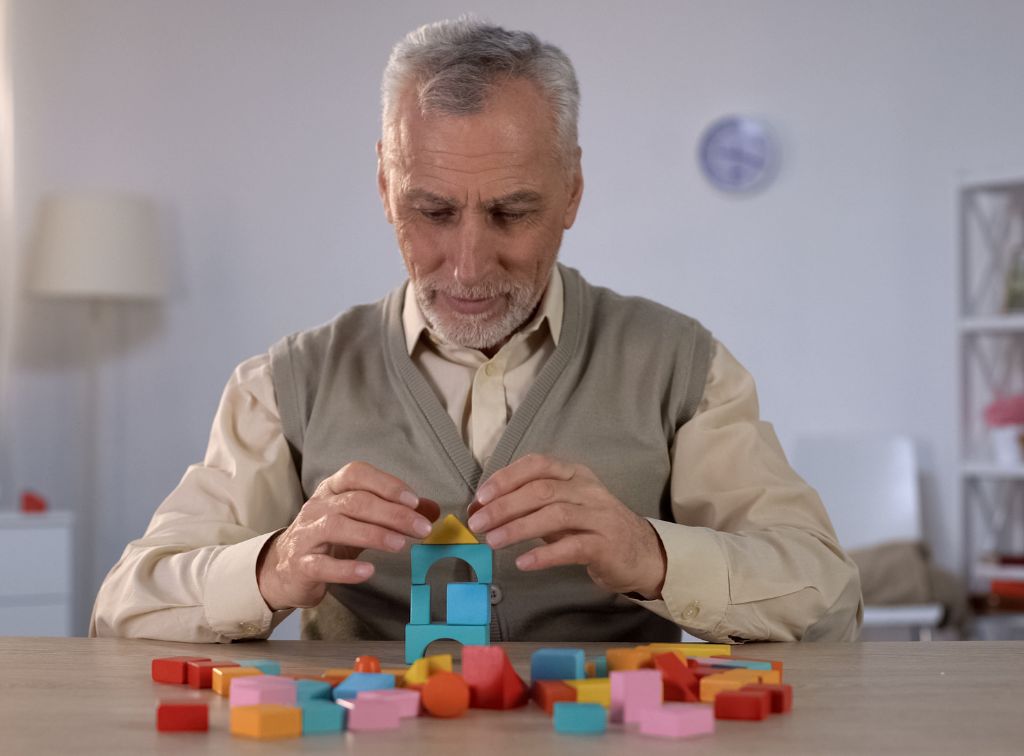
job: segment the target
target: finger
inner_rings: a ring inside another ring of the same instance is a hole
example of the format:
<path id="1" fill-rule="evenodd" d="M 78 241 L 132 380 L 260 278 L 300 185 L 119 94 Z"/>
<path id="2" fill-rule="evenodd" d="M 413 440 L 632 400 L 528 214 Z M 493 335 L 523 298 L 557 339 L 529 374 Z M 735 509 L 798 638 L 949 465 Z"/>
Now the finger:
<path id="1" fill-rule="evenodd" d="M 356 461 L 346 465 L 320 483 L 316 490 L 329 494 L 339 494 L 353 490 L 366 490 L 382 498 L 414 509 L 419 505 L 419 498 L 404 481 L 381 470 L 367 463 Z"/>
<path id="2" fill-rule="evenodd" d="M 300 568 L 304 578 L 317 583 L 337 583 L 352 584 L 364 582 L 374 574 L 374 564 L 355 560 L 337 559 L 325 554 L 308 554 L 300 559 Z"/>
<path id="3" fill-rule="evenodd" d="M 475 500 L 485 505 L 497 498 L 519 488 L 532 480 L 547 478 L 568 481 L 575 475 L 575 466 L 552 457 L 536 454 L 529 454 L 496 472 L 476 491 Z"/>
<path id="4" fill-rule="evenodd" d="M 493 548 L 501 548 L 533 539 L 550 539 L 570 533 L 580 532 L 588 530 L 592 516 L 588 509 L 576 504 L 561 501 L 543 506 L 528 514 L 515 518 L 487 534 L 486 541 Z"/>
<path id="5" fill-rule="evenodd" d="M 436 522 L 440 516 L 441 510 L 438 503 L 429 499 L 421 498 L 418 506 L 415 511 L 426 518 L 431 522 Z"/>
<path id="6" fill-rule="evenodd" d="M 516 567 L 522 571 L 532 571 L 574 564 L 588 565 L 600 559 L 600 539 L 595 536 L 587 534 L 574 534 L 535 548 L 519 556 L 516 560 Z"/>
<path id="7" fill-rule="evenodd" d="M 314 526 L 316 545 L 351 547 L 359 549 L 372 549 L 394 553 L 401 551 L 409 541 L 405 536 L 387 527 L 357 520 L 338 514 L 323 517 Z M 312 552 L 315 547 L 306 550 Z"/>
<path id="8" fill-rule="evenodd" d="M 431 521 L 417 511 L 381 498 L 365 491 L 351 491 L 334 497 L 333 501 L 327 502 L 326 511 L 328 515 L 339 513 L 353 520 L 380 526 L 409 537 L 422 538 L 429 534 L 432 529 Z"/>
<path id="9" fill-rule="evenodd" d="M 484 533 L 544 507 L 560 502 L 583 504 L 586 491 L 579 481 L 564 481 L 544 478 L 530 481 L 513 491 L 495 499 L 478 509 L 468 521 L 469 528 L 476 533 Z"/>

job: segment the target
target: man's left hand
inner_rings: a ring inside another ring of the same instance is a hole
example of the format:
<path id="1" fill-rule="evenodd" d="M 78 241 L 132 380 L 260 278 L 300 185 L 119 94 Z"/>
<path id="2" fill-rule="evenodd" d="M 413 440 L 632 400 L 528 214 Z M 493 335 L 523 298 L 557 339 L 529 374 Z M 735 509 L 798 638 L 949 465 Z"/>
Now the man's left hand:
<path id="1" fill-rule="evenodd" d="M 488 545 L 499 548 L 538 538 L 547 542 L 520 555 L 515 562 L 519 570 L 530 571 L 571 564 L 585 565 L 591 579 L 599 586 L 611 592 L 624 593 L 636 592 L 649 599 L 660 597 L 666 569 L 666 557 L 659 537 L 651 524 L 615 498 L 588 467 L 532 453 L 494 473 L 478 491 L 470 510 L 469 526 L 475 533 L 485 534 Z"/>

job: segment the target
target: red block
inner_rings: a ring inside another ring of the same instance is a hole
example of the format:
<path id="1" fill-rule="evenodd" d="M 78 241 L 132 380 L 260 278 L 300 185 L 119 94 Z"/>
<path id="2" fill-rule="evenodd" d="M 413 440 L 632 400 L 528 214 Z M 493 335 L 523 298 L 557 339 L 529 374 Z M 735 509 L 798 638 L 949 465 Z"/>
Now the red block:
<path id="1" fill-rule="evenodd" d="M 371 673 L 381 673 L 381 663 L 377 657 L 370 655 L 359 656 L 355 659 L 354 672 Z"/>
<path id="2" fill-rule="evenodd" d="M 489 709 L 509 709 L 524 705 L 528 702 L 528 688 L 515 671 L 503 648 L 496 646 L 467 646 L 462 649 L 462 675 L 471 690 L 471 707 Z"/>
<path id="3" fill-rule="evenodd" d="M 718 692 L 714 700 L 715 719 L 740 720 L 762 720 L 769 714 L 771 703 L 771 694 L 767 691 L 750 691 L 739 690 Z"/>
<path id="4" fill-rule="evenodd" d="M 667 653 L 663 654 L 654 654 L 653 660 L 656 669 L 661 672 L 663 683 L 664 701 L 676 701 L 694 703 L 699 702 L 699 679 L 689 667 L 675 653 Z"/>
<path id="5" fill-rule="evenodd" d="M 574 702 L 578 699 L 576 689 L 561 681 L 547 680 L 541 680 L 533 683 L 533 698 L 537 703 L 549 716 L 553 716 L 553 707 L 556 702 Z"/>
<path id="6" fill-rule="evenodd" d="M 190 662 L 186 662 L 188 683 L 190 687 L 200 689 L 212 687 L 212 670 L 216 667 L 235 667 L 240 666 L 236 663 L 228 660 L 214 661 L 207 661 Z"/>
<path id="7" fill-rule="evenodd" d="M 509 709 L 524 706 L 529 702 L 529 688 L 512 666 L 510 661 L 506 659 L 502 685 L 502 709 Z"/>
<path id="8" fill-rule="evenodd" d="M 765 691 L 769 693 L 770 697 L 770 709 L 771 713 L 786 713 L 792 710 L 792 687 L 787 684 L 769 684 L 759 683 L 746 685 L 740 690 L 745 691 Z"/>
<path id="9" fill-rule="evenodd" d="M 162 732 L 183 731 L 208 731 L 208 706 L 206 702 L 179 700 L 162 700 L 158 702 L 156 722 L 157 730 Z"/>
<path id="10" fill-rule="evenodd" d="M 192 662 L 210 661 L 205 657 L 197 657 L 180 656 L 174 657 L 156 658 L 152 660 L 151 667 L 152 679 L 157 682 L 171 684 L 187 684 L 188 678 L 186 664 Z"/>

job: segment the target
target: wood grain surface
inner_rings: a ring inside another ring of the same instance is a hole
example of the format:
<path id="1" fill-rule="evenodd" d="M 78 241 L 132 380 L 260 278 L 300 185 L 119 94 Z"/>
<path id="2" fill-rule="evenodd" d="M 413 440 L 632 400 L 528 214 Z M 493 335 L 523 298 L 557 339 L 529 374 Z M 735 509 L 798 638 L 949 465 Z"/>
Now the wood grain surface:
<path id="1" fill-rule="evenodd" d="M 358 643 L 279 641 L 208 645 L 136 640 L 68 638 L 0 638 L 0 754 L 264 754 L 314 752 L 464 756 L 516 753 L 573 755 L 754 753 L 763 754 L 1024 754 L 1024 642 L 754 644 L 736 649 L 737 655 L 784 661 L 786 681 L 794 686 L 794 712 L 757 723 L 718 721 L 715 735 L 680 742 L 650 738 L 612 724 L 605 736 L 571 736 L 554 733 L 550 719 L 534 705 L 508 712 L 472 710 L 458 720 L 406 719 L 396 733 L 349 733 L 273 742 L 250 741 L 229 735 L 227 701 L 209 692 L 151 682 L 149 660 L 158 656 L 194 655 L 233 659 L 268 658 L 279 660 L 287 672 L 318 672 L 327 667 L 349 667 L 358 654 L 376 654 L 385 666 L 403 666 L 400 642 Z M 198 696 L 211 704 L 209 733 L 157 733 L 154 726 L 156 700 L 181 694 Z M 529 655 L 538 645 L 509 643 L 504 645 L 520 674 L 528 679 Z M 579 644 L 589 656 L 599 655 L 608 645 Z M 435 645 L 430 652 L 458 652 L 458 647 Z"/>

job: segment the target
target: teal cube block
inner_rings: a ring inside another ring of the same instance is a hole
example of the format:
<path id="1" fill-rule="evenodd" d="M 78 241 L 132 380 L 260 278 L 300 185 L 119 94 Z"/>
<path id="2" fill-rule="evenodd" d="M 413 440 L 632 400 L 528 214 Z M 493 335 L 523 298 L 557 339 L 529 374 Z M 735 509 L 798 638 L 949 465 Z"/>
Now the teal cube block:
<path id="1" fill-rule="evenodd" d="M 582 649 L 560 648 L 548 648 L 535 651 L 531 657 L 531 681 L 581 679 L 585 678 L 585 654 Z"/>
<path id="2" fill-rule="evenodd" d="M 300 704 L 305 701 L 324 700 L 329 702 L 333 701 L 332 693 L 333 687 L 330 682 L 315 680 L 301 679 L 296 682 L 296 688 L 297 700 Z"/>
<path id="3" fill-rule="evenodd" d="M 430 585 L 423 585 L 412 585 L 410 599 L 410 624 L 430 624 Z"/>
<path id="4" fill-rule="evenodd" d="M 486 583 L 449 583 L 447 587 L 446 600 L 446 623 L 454 625 L 490 625 L 490 585 Z"/>
<path id="5" fill-rule="evenodd" d="M 607 728 L 607 714 L 603 705 L 597 703 L 555 702 L 553 710 L 553 722 L 555 731 L 564 734 L 603 734 Z"/>
<path id="6" fill-rule="evenodd" d="M 604 678 L 608 677 L 608 668 L 606 656 L 600 656 L 593 659 L 595 667 L 595 671 L 594 678 Z"/>
<path id="7" fill-rule="evenodd" d="M 313 700 L 300 703 L 302 711 L 302 735 L 327 734 L 338 734 L 346 729 L 347 711 L 345 707 L 331 701 L 319 700 Z"/>
<path id="8" fill-rule="evenodd" d="M 259 669 L 264 675 L 280 675 L 281 669 L 280 664 L 276 661 L 265 659 L 254 659 L 250 660 L 236 660 L 239 666 Z"/>
<path id="9" fill-rule="evenodd" d="M 394 674 L 356 672 L 351 674 L 343 681 L 333 688 L 333 699 L 355 699 L 359 692 L 369 690 L 381 690 L 395 687 L 395 678 Z"/>
<path id="10" fill-rule="evenodd" d="M 437 640 L 447 639 L 456 641 L 464 645 L 489 645 L 490 631 L 489 625 L 462 625 L 436 624 L 419 625 L 407 624 L 405 638 L 405 663 L 410 664 L 422 657 L 429 644 Z"/>
<path id="11" fill-rule="evenodd" d="M 455 558 L 464 561 L 473 569 L 477 582 L 491 583 L 493 572 L 493 549 L 485 544 L 415 544 L 410 549 L 411 571 L 411 581 L 413 585 L 422 585 L 426 583 L 426 577 L 431 566 L 440 559 Z"/>

